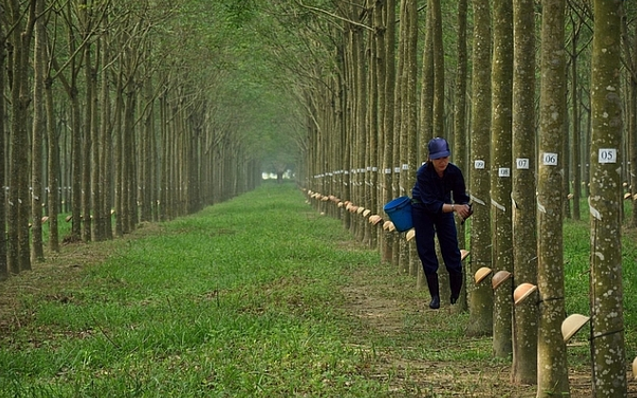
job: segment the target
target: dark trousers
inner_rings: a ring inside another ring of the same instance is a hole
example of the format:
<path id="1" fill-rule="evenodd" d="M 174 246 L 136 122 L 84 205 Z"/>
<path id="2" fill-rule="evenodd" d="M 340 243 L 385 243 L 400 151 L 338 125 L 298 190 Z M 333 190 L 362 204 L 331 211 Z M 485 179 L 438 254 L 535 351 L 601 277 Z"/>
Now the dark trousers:
<path id="1" fill-rule="evenodd" d="M 422 264 L 424 273 L 426 275 L 436 274 L 439 267 L 438 259 L 436 254 L 434 236 L 437 235 L 443 260 L 450 276 L 458 276 L 462 275 L 461 253 L 458 246 L 457 231 L 454 218 L 452 213 L 445 213 L 433 215 L 427 212 L 422 204 L 417 203 L 412 205 L 412 218 L 415 231 L 415 236 L 418 254 Z"/>

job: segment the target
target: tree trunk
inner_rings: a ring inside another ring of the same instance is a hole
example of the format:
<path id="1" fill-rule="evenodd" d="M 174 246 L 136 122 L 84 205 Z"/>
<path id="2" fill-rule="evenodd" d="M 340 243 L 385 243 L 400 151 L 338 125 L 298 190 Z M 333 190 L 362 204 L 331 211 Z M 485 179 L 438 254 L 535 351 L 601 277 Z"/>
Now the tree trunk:
<path id="1" fill-rule="evenodd" d="M 379 0 L 374 2 L 373 16 L 375 33 L 374 37 L 376 50 L 374 59 L 376 75 L 375 80 L 377 97 L 375 121 L 377 125 L 378 149 L 376 152 L 375 164 L 379 165 L 376 175 L 375 198 L 376 196 L 375 205 L 371 209 L 373 214 L 381 214 L 386 197 L 387 185 L 386 175 L 385 155 L 388 150 L 387 145 L 387 137 L 384 122 L 386 115 L 386 109 L 387 93 L 385 84 L 387 72 L 386 67 L 386 54 L 387 26 L 384 18 L 386 15 L 386 0 Z M 377 231 L 376 226 L 372 226 L 374 235 L 378 240 L 377 244 L 381 254 L 383 259 L 386 248 L 386 242 L 385 235 Z"/>
<path id="2" fill-rule="evenodd" d="M 35 22 L 34 56 L 33 65 L 34 74 L 33 81 L 33 115 L 31 156 L 32 160 L 31 175 L 31 181 L 32 193 L 31 197 L 32 239 L 32 250 L 31 257 L 32 261 L 44 261 L 42 230 L 42 198 L 43 190 L 42 186 L 43 172 L 43 139 L 46 129 L 46 119 L 44 105 L 44 88 L 46 81 L 46 42 L 44 18 L 38 18 Z M 42 15 L 45 7 L 44 1 L 37 1 L 36 10 L 37 15 Z"/>
<path id="3" fill-rule="evenodd" d="M 168 201 L 168 171 L 169 167 L 168 148 L 169 129 L 168 120 L 169 109 L 167 95 L 167 90 L 164 90 L 159 97 L 159 101 L 160 133 L 162 146 L 161 161 L 160 169 L 161 169 L 159 201 L 159 221 L 168 221 L 167 205 Z M 216 169 L 213 165 L 212 169 Z M 214 154 L 214 149 L 212 151 Z"/>
<path id="4" fill-rule="evenodd" d="M 376 210 L 378 205 L 378 193 L 377 188 L 378 184 L 379 134 L 379 105 L 378 64 L 377 60 L 379 49 L 378 41 L 375 35 L 369 34 L 370 57 L 368 61 L 368 92 L 367 111 L 368 129 L 367 127 L 369 149 L 366 159 L 366 166 L 367 176 L 365 209 Z M 365 230 L 365 242 L 369 248 L 375 249 L 377 246 L 377 229 L 367 222 L 366 218 L 360 217 Z M 375 14 L 376 10 L 372 8 L 372 21 L 375 21 Z M 336 151 L 332 150 L 332 154 Z"/>
<path id="5" fill-rule="evenodd" d="M 366 154 L 368 150 L 367 144 L 366 123 L 367 104 L 366 73 L 367 68 L 365 54 L 366 50 L 364 33 L 360 27 L 352 28 L 353 43 L 352 47 L 353 61 L 353 72 L 355 81 L 353 87 L 353 99 L 355 104 L 353 132 L 356 144 L 352 147 L 354 163 L 354 168 L 357 169 L 356 178 L 356 196 L 354 199 L 356 206 L 364 206 L 365 194 L 365 165 Z M 360 217 L 353 217 L 353 232 L 360 242 L 364 240 L 364 230 L 361 222 Z M 323 161 L 321 169 L 323 173 L 326 171 L 327 162 Z M 327 155 L 327 145 L 324 145 L 324 159 Z"/>
<path id="6" fill-rule="evenodd" d="M 441 4 L 441 0 L 428 0 L 429 7 L 428 12 L 431 16 L 428 20 L 430 21 L 433 52 L 429 56 L 433 57 L 433 75 L 434 73 L 433 88 L 433 137 L 444 137 L 445 97 L 445 73 L 443 35 Z M 425 142 L 429 142 L 428 138 Z"/>
<path id="7" fill-rule="evenodd" d="M 155 133 L 154 129 L 155 123 L 153 90 L 151 81 L 145 82 L 145 103 L 146 103 L 144 119 L 144 126 L 142 132 L 143 136 L 141 146 L 140 168 L 141 168 L 140 178 L 141 184 L 141 200 L 142 210 L 140 216 L 140 221 L 152 221 L 152 196 L 154 191 L 152 181 L 153 183 L 152 175 L 154 168 L 153 162 L 154 156 L 152 148 L 153 141 L 152 138 Z"/>
<path id="8" fill-rule="evenodd" d="M 122 157 L 120 160 L 122 163 L 122 182 L 121 186 L 122 192 L 122 230 L 123 234 L 127 234 L 133 231 L 137 222 L 136 217 L 137 212 L 136 210 L 137 186 L 135 176 L 135 134 L 136 130 L 134 121 L 137 96 L 130 83 L 126 85 L 124 103 L 122 141 Z"/>
<path id="9" fill-rule="evenodd" d="M 465 179 L 469 178 L 467 157 L 468 151 L 466 105 L 467 85 L 467 16 L 468 4 L 467 0 L 458 0 L 458 39 L 457 50 L 458 56 L 455 86 L 454 109 L 453 160 L 465 173 Z M 466 291 L 466 287 L 468 282 L 466 266 L 463 274 L 464 282 L 462 286 L 463 293 L 458 301 L 456 305 L 461 310 L 467 310 Z M 457 222 L 459 247 L 463 250 L 466 246 L 465 229 L 465 223 Z"/>
<path id="10" fill-rule="evenodd" d="M 512 157 L 512 89 L 513 67 L 513 17 L 512 0 L 501 0 L 494 3 L 494 22 L 493 29 L 494 45 L 492 77 L 492 124 L 491 209 L 494 231 L 493 242 L 494 272 L 502 271 L 513 272 L 512 219 L 511 199 L 512 183 L 511 179 Z M 511 278 L 494 291 L 494 313 L 493 348 L 496 357 L 507 358 L 512 352 L 512 320 L 513 312 Z"/>
<path id="11" fill-rule="evenodd" d="M 403 57 L 403 78 L 401 110 L 402 108 L 400 149 L 402 162 L 400 180 L 400 185 L 404 190 L 403 195 L 411 196 L 411 190 L 415 183 L 419 152 L 418 133 L 418 106 L 417 93 L 418 67 L 417 63 L 418 43 L 417 1 L 413 0 L 406 0 L 404 6 L 405 16 L 403 33 L 405 37 Z M 421 268 L 415 245 L 407 243 L 405 239 L 400 239 L 401 251 L 400 263 L 403 270 L 413 276 L 417 275 L 417 271 Z"/>
<path id="12" fill-rule="evenodd" d="M 572 216 L 574 220 L 581 220 L 580 209 L 581 187 L 581 152 L 580 131 L 581 127 L 579 94 L 578 81 L 578 41 L 580 28 L 582 24 L 581 21 L 576 25 L 573 20 L 573 35 L 571 43 L 571 115 L 572 143 L 571 147 L 572 157 L 572 200 L 573 204 L 572 209 Z M 573 12 L 570 17 L 573 18 Z"/>
<path id="13" fill-rule="evenodd" d="M 538 209 L 538 285 L 540 296 L 540 317 L 538 337 L 538 382 L 537 397 L 570 396 L 566 348 L 561 332 L 561 323 L 565 318 L 564 295 L 563 233 L 562 229 L 563 217 L 562 195 L 556 195 L 562 188 L 562 168 L 568 166 L 558 157 L 562 152 L 564 125 L 567 114 L 563 101 L 565 88 L 564 27 L 565 0 L 542 0 L 541 61 L 540 126 L 537 205 Z"/>
<path id="14" fill-rule="evenodd" d="M 103 70 L 100 77 L 101 81 L 100 94 L 101 112 L 99 138 L 101 149 L 102 148 L 99 168 L 103 171 L 100 175 L 99 189 L 102 194 L 102 214 L 104 218 L 103 223 L 103 235 L 104 239 L 113 239 L 112 220 L 112 216 L 111 211 L 113 207 L 113 150 L 112 139 L 113 125 L 110 94 L 109 94 L 111 87 L 108 70 Z M 104 44 L 99 55 L 103 66 L 108 65 L 110 61 L 109 53 L 110 49 L 108 45 L 108 36 L 102 36 L 102 40 Z M 102 24 L 107 25 L 106 19 Z"/>
<path id="15" fill-rule="evenodd" d="M 427 0 L 427 13 L 425 17 L 425 32 L 422 59 L 422 65 L 420 115 L 418 137 L 419 135 L 419 147 L 423 162 L 427 153 L 427 144 L 430 139 L 434 138 L 435 134 L 434 129 L 434 87 L 435 83 L 434 58 L 434 43 L 433 20 L 434 16 L 431 7 L 433 0 Z"/>
<path id="16" fill-rule="evenodd" d="M 631 197 L 630 199 L 632 215 L 628 225 L 632 228 L 637 228 L 637 39 L 637 27 L 633 26 L 625 26 L 626 22 L 624 18 L 625 40 L 625 58 L 629 66 L 628 71 L 629 76 L 628 83 L 628 107 L 626 111 L 627 137 L 629 144 L 629 150 L 627 154 L 630 161 L 629 173 L 630 177 L 629 181 Z"/>
<path id="17" fill-rule="evenodd" d="M 8 152 L 6 147 L 5 138 L 5 122 L 0 122 L 0 216 L 0 236 L 3 237 L 7 236 L 7 220 L 6 193 L 5 186 L 7 186 L 6 179 L 6 170 L 5 166 Z M 6 280 L 9 276 L 9 270 L 7 262 L 7 245 L 5 239 L 0 239 L 0 281 Z M 3 25 L 0 25 L 0 71 L 4 71 L 6 67 L 6 33 Z M 4 121 L 6 117 L 5 99 L 0 97 L 0 120 Z M 0 72 L 0 93 L 4 93 L 6 84 L 5 73 Z M 5 19 L 4 8 L 0 7 L 0 19 Z"/>
<path id="18" fill-rule="evenodd" d="M 94 101 L 96 97 L 94 82 L 92 75 L 93 62 L 92 55 L 92 43 L 87 43 L 84 48 L 85 96 L 86 101 L 84 110 L 85 112 L 83 130 L 82 171 L 82 237 L 83 241 L 87 242 L 91 241 L 92 223 L 92 187 L 91 183 L 92 169 L 96 166 L 92 158 L 94 117 L 95 113 L 93 107 L 96 105 Z M 84 4 L 83 12 L 86 12 L 86 4 Z M 90 34 L 85 31 L 87 37 Z"/>
<path id="19" fill-rule="evenodd" d="M 35 19 L 35 0 L 31 0 L 28 5 L 28 20 L 24 23 L 20 23 L 23 11 L 18 1 L 13 1 L 11 5 L 13 22 L 15 24 L 12 36 L 13 48 L 13 60 L 11 94 L 12 101 L 11 140 L 12 155 L 11 160 L 9 185 L 10 189 L 9 234 L 9 268 L 11 272 L 16 273 L 31 269 L 31 264 L 29 220 L 30 215 L 29 174 L 23 171 L 31 169 L 28 156 L 28 108 L 31 101 L 31 96 L 29 90 L 29 52 Z"/>
<path id="20" fill-rule="evenodd" d="M 123 76 L 121 71 L 118 71 L 115 93 L 116 96 L 115 101 L 114 116 L 114 144 L 113 151 L 114 191 L 114 201 L 116 222 L 115 223 L 115 236 L 123 236 L 125 219 L 124 208 L 125 195 L 123 177 L 123 163 L 122 159 L 123 155 L 123 127 L 124 99 Z"/>
<path id="21" fill-rule="evenodd" d="M 592 57 L 591 94 L 592 124 L 591 159 L 591 194 L 590 198 L 591 226 L 591 311 L 592 315 L 591 330 L 591 356 L 593 360 L 593 394 L 594 398 L 627 396 L 627 385 L 625 365 L 626 355 L 624 337 L 621 232 L 620 206 L 622 206 L 622 181 L 617 169 L 621 162 L 622 114 L 622 103 L 619 91 L 621 86 L 620 77 L 621 64 L 616 61 L 621 58 L 621 32 L 622 0 L 595 0 L 594 5 L 594 31 Z"/>
<path id="22" fill-rule="evenodd" d="M 393 154 L 394 154 L 396 145 L 394 133 L 394 121 L 396 75 L 395 64 L 395 9 L 396 7 L 395 0 L 387 0 L 385 18 L 387 29 L 385 33 L 386 74 L 384 84 L 384 89 L 386 98 L 384 106 L 383 133 L 385 139 L 383 159 L 384 178 L 383 193 L 383 205 L 393 199 L 394 189 L 396 182 L 393 175 L 395 160 Z M 382 260 L 388 263 L 392 263 L 394 242 L 393 234 L 386 231 L 383 234 L 384 243 L 382 247 Z"/>
<path id="23" fill-rule="evenodd" d="M 101 182 L 103 172 L 101 158 L 103 155 L 103 149 L 101 137 L 100 121 L 98 119 L 99 107 L 98 71 L 100 68 L 101 52 L 105 50 L 101 47 L 102 40 L 98 39 L 95 48 L 95 60 L 94 65 L 89 62 L 89 58 L 86 59 L 87 86 L 90 85 L 91 98 L 90 113 L 90 122 L 88 131 L 91 136 L 91 153 L 86 155 L 92 159 L 90 183 L 90 205 L 93 215 L 93 219 L 91 223 L 91 231 L 92 239 L 96 241 L 101 241 L 105 240 L 105 230 L 104 232 L 105 218 L 109 215 L 105 211 L 103 204 L 104 200 L 104 195 Z"/>
<path id="24" fill-rule="evenodd" d="M 77 69 L 72 65 L 70 88 L 69 94 L 71 102 L 71 121 L 72 125 L 71 154 L 71 203 L 72 223 L 70 241 L 79 241 L 81 237 L 82 181 L 82 138 L 80 114 L 80 108 L 77 84 Z"/>
<path id="25" fill-rule="evenodd" d="M 473 169 L 470 174 L 470 191 L 472 195 L 474 214 L 471 220 L 471 276 L 482 267 L 492 268 L 490 205 L 490 155 L 491 139 L 490 135 L 491 95 L 491 14 L 488 0 L 475 0 L 473 4 L 474 13 L 472 99 L 471 158 L 473 162 Z M 493 304 L 492 289 L 490 283 L 482 283 L 478 285 L 469 285 L 467 289 L 470 314 L 468 333 L 474 335 L 482 335 L 491 334 L 493 330 Z"/>
<path id="26" fill-rule="evenodd" d="M 47 66 L 44 90 L 46 117 L 47 142 L 48 144 L 47 152 L 48 164 L 48 178 L 49 196 L 47 201 L 48 211 L 49 240 L 48 245 L 50 250 L 55 253 L 60 252 L 59 239 L 58 216 L 61 210 L 60 205 L 61 192 L 60 179 L 60 135 L 56 129 L 56 123 L 54 107 L 53 90 L 53 80 L 51 76 L 51 70 Z M 52 57 L 45 45 L 44 49 L 47 60 Z M 46 29 L 42 33 L 46 38 Z"/>
<path id="27" fill-rule="evenodd" d="M 514 168 L 512 185 L 513 219 L 513 256 L 515 283 L 516 287 L 523 283 L 537 284 L 537 240 L 535 191 L 536 185 L 535 172 L 536 168 L 535 91 L 535 68 L 536 62 L 535 35 L 528 33 L 535 31 L 534 18 L 528 17 L 534 13 L 534 0 L 514 0 L 514 36 L 513 114 L 512 120 Z M 537 339 L 538 307 L 534 301 L 528 300 L 514 307 L 514 324 L 512 381 L 517 384 L 535 384 L 537 380 Z"/>
<path id="28" fill-rule="evenodd" d="M 402 135 L 401 137 L 403 115 L 402 110 L 402 105 L 404 101 L 403 95 L 404 79 L 404 59 L 406 36 L 404 33 L 404 23 L 400 23 L 398 33 L 398 48 L 395 56 L 396 62 L 396 73 L 394 89 L 393 126 L 393 142 L 394 140 L 392 159 L 393 157 L 393 174 L 392 197 L 397 197 L 405 194 L 401 173 L 403 161 L 402 150 Z M 401 267 L 401 244 L 403 240 L 398 238 L 396 233 L 392 231 L 392 264 Z M 403 21 L 407 19 L 405 15 L 405 0 L 400 0 L 398 20 Z"/>

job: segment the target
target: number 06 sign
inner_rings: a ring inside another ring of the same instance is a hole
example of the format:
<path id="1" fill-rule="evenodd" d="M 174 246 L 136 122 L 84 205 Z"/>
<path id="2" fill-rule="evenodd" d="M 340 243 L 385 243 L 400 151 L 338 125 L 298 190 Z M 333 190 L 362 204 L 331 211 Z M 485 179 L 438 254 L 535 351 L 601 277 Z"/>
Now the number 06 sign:
<path id="1" fill-rule="evenodd" d="M 548 166 L 557 166 L 558 164 L 558 153 L 553 153 L 547 152 L 542 154 L 542 161 L 543 165 Z"/>

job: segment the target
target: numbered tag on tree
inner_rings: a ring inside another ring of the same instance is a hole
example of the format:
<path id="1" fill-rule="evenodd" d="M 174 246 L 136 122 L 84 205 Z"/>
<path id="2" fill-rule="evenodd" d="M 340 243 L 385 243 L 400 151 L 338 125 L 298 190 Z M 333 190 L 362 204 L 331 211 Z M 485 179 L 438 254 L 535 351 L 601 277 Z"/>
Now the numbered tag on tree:
<path id="1" fill-rule="evenodd" d="M 598 163 L 601 164 L 617 163 L 617 149 L 611 148 L 601 148 L 599 149 L 598 158 Z"/>
<path id="2" fill-rule="evenodd" d="M 543 153 L 542 157 L 543 165 L 548 166 L 557 166 L 558 162 L 558 154 L 556 153 L 551 153 L 545 152 L 547 153 Z"/>
<path id="3" fill-rule="evenodd" d="M 502 178 L 506 178 L 510 177 L 511 173 L 510 172 L 510 168 L 499 168 L 498 172 L 498 176 Z"/>

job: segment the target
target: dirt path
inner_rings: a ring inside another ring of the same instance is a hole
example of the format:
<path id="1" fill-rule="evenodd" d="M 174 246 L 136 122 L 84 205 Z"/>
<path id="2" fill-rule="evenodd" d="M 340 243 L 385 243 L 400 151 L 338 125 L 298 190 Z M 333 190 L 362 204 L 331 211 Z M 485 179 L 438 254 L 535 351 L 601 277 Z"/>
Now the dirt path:
<path id="1" fill-rule="evenodd" d="M 367 350 L 375 356 L 371 366 L 371 373 L 391 386 L 392 396 L 401 397 L 504 397 L 528 398 L 536 396 L 536 386 L 514 386 L 510 381 L 511 368 L 507 360 L 490 359 L 491 341 L 489 337 L 471 338 L 464 335 L 462 325 L 469 317 L 458 313 L 449 305 L 444 305 L 438 312 L 425 308 L 429 293 L 418 291 L 414 277 L 405 276 L 388 265 L 379 265 L 378 269 L 372 272 L 358 271 L 353 274 L 351 283 L 342 291 L 346 298 L 348 311 L 361 321 L 361 333 L 358 337 L 360 349 Z M 572 398 L 591 397 L 590 372 L 586 369 L 571 372 L 570 385 Z M 637 384 L 629 373 L 629 397 L 637 397 Z M 476 353 L 476 360 L 466 359 L 469 355 L 461 355 L 460 350 L 469 350 Z M 455 354 L 462 359 L 450 360 Z"/>

